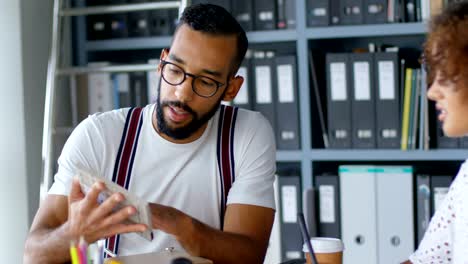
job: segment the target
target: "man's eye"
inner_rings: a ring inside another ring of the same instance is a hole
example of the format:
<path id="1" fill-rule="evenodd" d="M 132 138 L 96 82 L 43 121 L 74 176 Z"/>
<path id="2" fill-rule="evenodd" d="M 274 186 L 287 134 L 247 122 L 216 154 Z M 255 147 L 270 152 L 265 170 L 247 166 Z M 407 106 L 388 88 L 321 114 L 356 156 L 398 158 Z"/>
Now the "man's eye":
<path id="1" fill-rule="evenodd" d="M 181 71 L 177 69 L 170 69 L 170 72 L 174 74 L 181 74 Z"/>
<path id="2" fill-rule="evenodd" d="M 215 82 L 212 80 L 211 80 L 203 77 L 198 79 L 199 83 L 205 87 L 211 87 L 216 86 Z"/>
<path id="3" fill-rule="evenodd" d="M 203 80 L 202 79 L 202 84 L 206 86 L 210 86 L 214 84 L 213 83 L 209 81 Z"/>

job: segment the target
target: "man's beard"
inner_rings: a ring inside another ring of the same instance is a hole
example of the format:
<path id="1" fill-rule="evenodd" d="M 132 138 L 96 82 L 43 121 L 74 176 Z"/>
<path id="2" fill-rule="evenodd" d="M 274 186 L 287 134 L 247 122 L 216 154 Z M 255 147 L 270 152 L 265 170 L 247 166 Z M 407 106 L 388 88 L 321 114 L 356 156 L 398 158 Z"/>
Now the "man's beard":
<path id="1" fill-rule="evenodd" d="M 165 134 L 170 137 L 176 140 L 182 140 L 187 138 L 191 136 L 210 120 L 215 114 L 218 109 L 221 102 L 221 99 L 215 104 L 213 108 L 206 113 L 200 116 L 192 109 L 187 105 L 179 101 L 161 101 L 160 94 L 160 85 L 158 90 L 156 106 L 157 128 L 159 132 Z M 190 114 L 192 118 L 188 124 L 181 127 L 174 128 L 170 127 L 164 116 L 163 108 L 171 106 L 176 107 L 182 109 Z"/>

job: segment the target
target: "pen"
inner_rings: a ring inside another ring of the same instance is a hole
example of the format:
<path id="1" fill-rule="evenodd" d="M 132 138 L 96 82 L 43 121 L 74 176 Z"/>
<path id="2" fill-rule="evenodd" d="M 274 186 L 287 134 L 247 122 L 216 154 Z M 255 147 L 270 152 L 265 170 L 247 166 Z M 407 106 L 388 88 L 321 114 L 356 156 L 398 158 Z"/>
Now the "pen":
<path id="1" fill-rule="evenodd" d="M 76 247 L 74 242 L 72 240 L 70 248 L 70 252 L 71 260 L 72 264 L 80 264 L 78 255 L 78 251 Z"/>
<path id="2" fill-rule="evenodd" d="M 95 256 L 95 258 L 96 264 L 103 264 L 104 252 L 103 250 L 104 246 L 104 242 L 103 240 L 99 240 L 98 242 L 97 240 L 97 256 Z"/>
<path id="3" fill-rule="evenodd" d="M 298 213 L 299 222 L 302 235 L 303 239 L 307 246 L 309 251 L 312 262 L 312 264 L 318 264 L 316 257 L 311 244 L 310 239 L 307 228 L 305 224 L 304 216 L 303 213 Z"/>
<path id="4" fill-rule="evenodd" d="M 106 248 L 103 247 L 103 251 L 108 255 L 113 258 L 116 257 L 116 254 L 115 254 L 111 251 Z"/>

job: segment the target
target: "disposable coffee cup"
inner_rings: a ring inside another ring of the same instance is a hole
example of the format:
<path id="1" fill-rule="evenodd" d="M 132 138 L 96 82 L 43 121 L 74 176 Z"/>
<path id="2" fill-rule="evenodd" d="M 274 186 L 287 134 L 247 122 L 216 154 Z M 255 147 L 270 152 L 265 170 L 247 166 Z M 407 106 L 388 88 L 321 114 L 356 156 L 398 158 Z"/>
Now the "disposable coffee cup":
<path id="1" fill-rule="evenodd" d="M 336 238 L 314 237 L 310 241 L 317 260 L 318 264 L 342 264 L 344 246 L 341 240 Z M 306 254 L 307 264 L 312 264 L 311 257 L 308 248 L 305 243 L 303 246 L 303 252 Z"/>

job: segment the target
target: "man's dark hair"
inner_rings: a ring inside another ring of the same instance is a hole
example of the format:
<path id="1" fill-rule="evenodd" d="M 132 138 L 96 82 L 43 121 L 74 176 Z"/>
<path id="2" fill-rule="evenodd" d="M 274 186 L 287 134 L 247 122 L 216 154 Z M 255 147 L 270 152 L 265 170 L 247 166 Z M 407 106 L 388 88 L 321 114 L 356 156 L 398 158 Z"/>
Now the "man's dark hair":
<path id="1" fill-rule="evenodd" d="M 248 46 L 248 42 L 245 31 L 233 16 L 226 10 L 222 7 L 211 4 L 198 4 L 186 7 L 178 23 L 174 35 L 183 24 L 187 24 L 191 29 L 214 35 L 219 35 L 224 36 L 233 35 L 237 36 L 237 53 L 232 64 L 230 75 L 236 73 L 246 53 Z"/>

